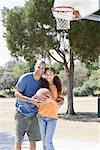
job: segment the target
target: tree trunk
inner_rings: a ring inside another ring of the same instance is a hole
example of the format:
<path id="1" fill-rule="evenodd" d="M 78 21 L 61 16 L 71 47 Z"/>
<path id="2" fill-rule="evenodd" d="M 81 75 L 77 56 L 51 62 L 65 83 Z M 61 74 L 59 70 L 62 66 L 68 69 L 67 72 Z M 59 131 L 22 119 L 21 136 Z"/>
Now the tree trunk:
<path id="1" fill-rule="evenodd" d="M 68 70 L 66 66 L 67 80 L 67 84 L 68 98 L 68 103 L 67 112 L 66 113 L 71 115 L 75 115 L 73 104 L 73 85 L 74 71 L 74 66 L 73 53 L 71 51 L 70 49 L 70 66 Z"/>

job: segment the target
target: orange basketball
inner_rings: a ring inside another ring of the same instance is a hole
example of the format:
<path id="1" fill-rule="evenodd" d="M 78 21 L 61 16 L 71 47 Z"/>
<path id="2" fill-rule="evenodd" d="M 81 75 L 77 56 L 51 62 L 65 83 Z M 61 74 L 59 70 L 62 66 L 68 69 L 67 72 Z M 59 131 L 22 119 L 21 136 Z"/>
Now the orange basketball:
<path id="1" fill-rule="evenodd" d="M 36 97 L 40 99 L 41 100 L 45 100 L 46 97 L 52 96 L 52 95 L 49 89 L 45 88 L 43 88 L 39 89 L 36 93 Z"/>

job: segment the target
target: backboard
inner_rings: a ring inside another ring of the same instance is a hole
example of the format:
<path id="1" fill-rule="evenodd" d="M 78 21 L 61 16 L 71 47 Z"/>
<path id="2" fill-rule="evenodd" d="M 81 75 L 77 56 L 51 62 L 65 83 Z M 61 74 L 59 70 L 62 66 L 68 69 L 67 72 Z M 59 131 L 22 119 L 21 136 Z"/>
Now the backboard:
<path id="1" fill-rule="evenodd" d="M 52 7 L 56 7 L 65 6 L 74 8 L 75 10 L 79 12 L 80 16 L 80 18 L 78 19 L 86 18 L 94 13 L 100 9 L 100 0 L 55 0 L 54 2 L 54 6 Z"/>

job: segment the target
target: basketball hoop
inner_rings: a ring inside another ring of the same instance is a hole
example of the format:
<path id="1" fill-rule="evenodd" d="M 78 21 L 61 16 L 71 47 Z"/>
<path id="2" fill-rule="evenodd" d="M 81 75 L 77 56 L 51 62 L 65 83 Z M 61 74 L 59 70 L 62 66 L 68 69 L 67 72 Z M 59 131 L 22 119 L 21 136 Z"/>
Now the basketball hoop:
<path id="1" fill-rule="evenodd" d="M 72 7 L 64 6 L 61 6 L 57 7 L 53 7 L 52 10 L 53 16 L 55 17 L 57 25 L 57 30 L 66 30 L 70 29 L 70 21 L 73 20 L 79 19 L 79 15 L 80 16 L 78 11 L 77 11 Z"/>

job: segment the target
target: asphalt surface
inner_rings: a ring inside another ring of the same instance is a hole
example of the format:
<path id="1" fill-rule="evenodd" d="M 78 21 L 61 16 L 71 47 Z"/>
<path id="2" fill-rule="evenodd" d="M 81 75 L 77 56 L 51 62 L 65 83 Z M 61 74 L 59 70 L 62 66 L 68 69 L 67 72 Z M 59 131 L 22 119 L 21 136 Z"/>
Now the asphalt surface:
<path id="1" fill-rule="evenodd" d="M 56 139 L 53 141 L 54 143 L 55 150 L 66 150 L 64 149 L 69 150 L 86 150 L 84 149 L 89 150 L 99 150 L 100 146 L 98 143 L 92 143 L 76 141 L 66 140 L 60 139 Z M 14 150 L 14 146 L 15 140 L 14 136 L 7 133 L 1 132 L 0 135 L 0 150 Z M 26 136 L 25 139 L 23 143 L 22 150 L 28 150 L 29 148 L 29 144 Z M 37 150 L 42 150 L 42 142 L 40 141 L 41 142 L 37 142 Z"/>

